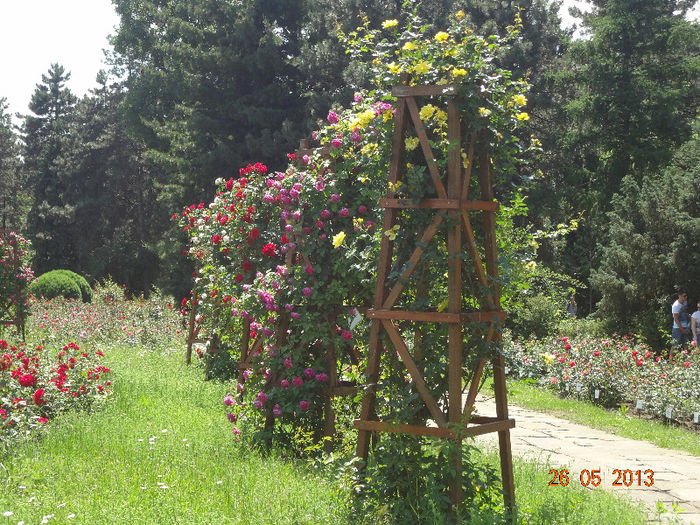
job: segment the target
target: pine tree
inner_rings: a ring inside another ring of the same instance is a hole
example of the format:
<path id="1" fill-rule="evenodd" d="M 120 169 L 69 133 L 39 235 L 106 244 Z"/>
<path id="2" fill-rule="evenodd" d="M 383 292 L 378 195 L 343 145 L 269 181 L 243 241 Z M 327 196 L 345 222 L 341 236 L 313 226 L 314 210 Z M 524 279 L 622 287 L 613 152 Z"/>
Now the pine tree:
<path id="1" fill-rule="evenodd" d="M 26 202 L 26 188 L 20 161 L 20 151 L 18 139 L 12 123 L 11 115 L 5 111 L 9 108 L 5 98 L 0 98 L 0 230 L 21 230 L 24 224 L 23 209 Z"/>
<path id="2" fill-rule="evenodd" d="M 608 213 L 609 229 L 608 241 L 601 248 L 602 258 L 600 267 L 592 272 L 591 282 L 602 295 L 598 314 L 616 330 L 631 330 L 642 335 L 657 347 L 664 344 L 661 334 L 670 330 L 670 299 L 674 291 L 682 288 L 687 290 L 691 301 L 700 298 L 700 184 L 700 120 L 697 120 L 693 137 L 677 150 L 670 165 L 659 175 L 645 177 L 640 184 L 631 174 L 623 178 L 622 189 L 613 199 L 612 211 Z"/>
<path id="3" fill-rule="evenodd" d="M 52 64 L 47 74 L 42 76 L 42 83 L 37 85 L 28 107 L 34 114 L 25 116 L 23 128 L 25 146 L 24 157 L 33 199 L 28 222 L 29 233 L 35 250 L 34 270 L 39 274 L 55 268 L 71 268 L 75 255 L 69 232 L 74 216 L 74 208 L 71 201 L 72 182 L 64 166 L 64 156 L 71 147 L 68 131 L 74 108 L 76 98 L 64 84 L 71 77 L 60 64 Z"/>

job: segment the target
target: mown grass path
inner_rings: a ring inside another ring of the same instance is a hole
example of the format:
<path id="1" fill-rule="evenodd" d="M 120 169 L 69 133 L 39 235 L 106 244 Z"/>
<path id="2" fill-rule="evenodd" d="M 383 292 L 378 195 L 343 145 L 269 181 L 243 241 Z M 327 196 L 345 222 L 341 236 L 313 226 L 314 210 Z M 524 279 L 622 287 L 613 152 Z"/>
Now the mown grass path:
<path id="1" fill-rule="evenodd" d="M 115 392 L 107 407 L 94 413 L 68 414 L 54 421 L 42 439 L 17 446 L 0 456 L 0 523 L 26 523 L 136 524 L 311 523 L 347 523 L 347 508 L 333 484 L 312 475 L 290 462 L 251 453 L 235 443 L 221 403 L 228 387 L 220 383 L 202 381 L 201 373 L 182 364 L 182 354 L 165 354 L 122 347 L 105 351 L 113 376 Z"/>

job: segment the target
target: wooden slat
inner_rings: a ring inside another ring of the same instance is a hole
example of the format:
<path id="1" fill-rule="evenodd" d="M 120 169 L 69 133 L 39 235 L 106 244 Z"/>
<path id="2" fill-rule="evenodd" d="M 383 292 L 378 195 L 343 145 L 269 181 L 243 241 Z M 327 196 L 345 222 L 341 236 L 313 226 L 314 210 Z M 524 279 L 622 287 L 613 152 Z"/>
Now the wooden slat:
<path id="1" fill-rule="evenodd" d="M 421 426 L 417 425 L 397 424 L 379 421 L 373 421 L 356 419 L 353 423 L 355 428 L 359 430 L 378 431 L 392 433 L 404 433 L 408 434 L 453 439 L 457 437 L 456 433 L 447 428 Z M 485 434 L 509 429 L 515 427 L 515 422 L 512 418 L 507 420 L 499 420 L 459 429 L 460 433 L 473 436 Z"/>
<path id="2" fill-rule="evenodd" d="M 490 311 L 468 312 L 460 314 L 460 321 L 464 323 L 469 322 L 486 322 L 503 321 L 506 316 L 505 312 L 497 310 L 495 311 Z"/>
<path id="3" fill-rule="evenodd" d="M 479 281 L 485 289 L 489 286 L 481 257 L 477 248 L 475 239 L 469 218 L 467 214 L 463 213 L 461 218 L 462 226 L 466 239 L 469 252 Z M 486 303 L 489 307 L 494 308 L 495 304 L 493 300 L 488 295 L 485 300 L 480 300 L 481 304 Z"/>
<path id="4" fill-rule="evenodd" d="M 476 426 L 471 426 L 466 428 L 465 432 L 472 436 L 495 432 L 499 432 L 499 437 L 505 430 L 505 434 L 510 429 L 515 427 L 515 419 L 507 419 L 505 420 L 499 420 L 494 422 L 481 424 Z"/>
<path id="5" fill-rule="evenodd" d="M 367 316 L 371 319 L 380 319 L 405 320 L 419 322 L 454 323 L 460 322 L 460 315 L 456 314 L 439 312 L 426 312 L 380 309 L 373 309 L 368 311 Z"/>
<path id="6" fill-rule="evenodd" d="M 441 209 L 471 211 L 499 211 L 499 203 L 495 201 L 463 200 L 446 198 L 444 199 L 424 199 L 417 203 L 409 199 L 384 198 L 380 200 L 380 205 L 385 208 L 416 209 Z"/>
<path id="7" fill-rule="evenodd" d="M 366 314 L 369 319 L 380 319 L 403 320 L 418 322 L 457 323 L 477 323 L 501 321 L 505 318 L 505 312 L 501 311 L 489 311 L 453 313 L 447 312 L 398 310 L 380 308 L 378 309 L 369 309 Z"/>
<path id="8" fill-rule="evenodd" d="M 395 303 L 405 287 L 407 279 L 412 275 L 416 268 L 424 250 L 418 245 L 414 251 L 406 265 L 404 270 L 385 300 L 383 304 L 383 308 L 391 308 Z M 431 223 L 421 237 L 420 242 L 424 244 L 430 242 L 437 232 L 439 226 L 443 220 L 442 216 L 436 215 Z M 385 213 L 390 213 L 388 208 Z"/>
<path id="9" fill-rule="evenodd" d="M 438 197 L 443 198 L 447 197 L 445 189 L 441 179 L 430 143 L 424 128 L 424 124 L 420 117 L 418 108 L 414 99 L 410 97 L 405 99 L 417 134 L 420 142 L 433 183 L 437 193 Z"/>
<path id="10" fill-rule="evenodd" d="M 442 428 L 446 427 L 447 423 L 439 406 L 431 394 L 423 378 L 408 349 L 400 335 L 394 326 L 391 320 L 381 320 L 384 328 L 407 369 L 419 393 L 430 413 L 434 421 Z"/>
<path id="11" fill-rule="evenodd" d="M 457 91 L 455 84 L 445 84 L 443 85 L 423 85 L 415 86 L 397 85 L 392 88 L 392 95 L 397 97 L 424 96 L 455 95 Z"/>
<path id="12" fill-rule="evenodd" d="M 462 327 L 461 322 L 448 325 L 448 419 L 451 425 L 460 424 L 462 409 L 462 358 L 463 354 Z M 461 312 L 462 298 L 462 260 L 460 256 L 462 251 L 460 213 L 452 210 L 449 217 L 454 220 L 448 230 L 448 313 L 458 314 Z M 447 154 L 448 198 L 459 198 L 461 194 L 461 133 L 460 118 L 456 103 L 453 98 L 448 103 L 447 113 L 448 117 L 448 142 L 450 146 Z M 462 449 L 451 449 L 448 455 L 448 461 L 454 474 L 449 481 L 450 499 L 455 510 L 462 506 Z"/>
<path id="13" fill-rule="evenodd" d="M 354 422 L 354 427 L 359 430 L 363 430 L 377 432 L 402 433 L 434 437 L 448 438 L 452 439 L 457 436 L 448 429 L 436 427 L 428 427 L 416 425 L 401 424 L 397 424 L 379 421 L 373 421 L 357 419 Z"/>
<path id="14" fill-rule="evenodd" d="M 368 353 L 365 375 L 367 386 L 364 392 L 360 413 L 360 419 L 369 420 L 374 410 L 374 404 L 376 393 L 376 385 L 379 379 L 380 363 L 383 347 L 380 335 L 382 326 L 380 320 L 373 320 L 370 329 Z M 408 122 L 405 99 L 400 97 L 397 106 L 392 143 L 392 152 L 390 161 L 388 181 L 395 185 L 401 172 L 401 164 L 405 150 L 405 142 L 404 137 Z M 390 269 L 393 250 L 393 241 L 383 234 L 380 243 L 380 254 L 377 272 L 377 280 L 374 299 L 374 306 L 383 304 L 387 293 L 386 288 L 386 280 Z M 369 455 L 370 435 L 369 429 L 359 430 L 356 450 L 356 455 L 366 461 Z M 386 209 L 383 221 L 382 232 L 388 232 L 394 225 L 397 213 L 395 209 Z M 393 195 L 390 185 L 389 195 Z"/>

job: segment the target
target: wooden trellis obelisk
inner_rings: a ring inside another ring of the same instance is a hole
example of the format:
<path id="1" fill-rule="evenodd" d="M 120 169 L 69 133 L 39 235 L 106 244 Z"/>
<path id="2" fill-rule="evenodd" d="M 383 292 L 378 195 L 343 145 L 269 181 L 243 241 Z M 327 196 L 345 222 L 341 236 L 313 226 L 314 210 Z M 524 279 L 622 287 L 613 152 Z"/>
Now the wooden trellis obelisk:
<path id="1" fill-rule="evenodd" d="M 367 314 L 371 324 L 366 375 L 367 385 L 363 398 L 360 417 L 354 423 L 358 430 L 357 455 L 366 461 L 370 451 L 370 439 L 373 432 L 395 432 L 446 438 L 461 441 L 465 436 L 498 432 L 505 504 L 510 508 L 514 502 L 514 487 L 509 429 L 516 425 L 508 416 L 503 355 L 495 351 L 490 358 L 493 364 L 497 417 L 472 417 L 471 414 L 486 360 L 482 358 L 472 371 L 466 399 L 463 405 L 462 366 L 463 359 L 462 326 L 471 323 L 490 323 L 488 330 L 483 336 L 498 347 L 501 332 L 496 327 L 504 318 L 497 283 L 497 250 L 495 232 L 495 214 L 499 204 L 493 200 L 493 187 L 490 171 L 490 159 L 484 145 L 477 145 L 479 136 L 473 132 L 464 151 L 467 159 L 466 167 L 462 169 L 462 143 L 460 117 L 455 98 L 457 90 L 451 85 L 417 86 L 400 86 L 393 88 L 397 103 L 389 176 L 389 193 L 380 203 L 385 209 L 382 232 L 388 232 L 396 226 L 400 209 L 412 208 L 435 209 L 434 218 L 421 237 L 416 240 L 416 247 L 392 289 L 388 288 L 386 281 L 392 266 L 393 242 L 389 235 L 382 235 L 374 304 Z M 408 425 L 377 421 L 374 410 L 383 348 L 381 333 L 386 334 L 399 355 L 436 426 Z M 423 248 L 435 238 L 445 217 L 447 217 L 448 305 L 445 312 L 430 311 L 418 312 L 394 308 L 410 276 L 421 263 Z M 448 323 L 448 385 L 446 414 L 431 393 L 424 380 L 418 362 L 395 325 L 395 321 Z M 410 124 L 414 126 L 438 198 L 427 198 L 418 203 L 395 198 L 394 189 L 401 176 L 405 153 L 405 134 Z M 448 151 L 446 189 L 421 118 L 416 98 L 422 96 L 447 96 L 448 142 L 454 146 Z M 478 298 L 480 311 L 462 312 L 462 251 L 465 244 L 475 268 L 476 276 L 485 292 Z M 461 451 L 457 448 L 449 460 L 456 474 L 450 483 L 450 498 L 456 509 L 462 502 L 461 477 Z M 485 269 L 475 239 L 468 212 L 480 211 L 483 217 Z M 478 149 L 480 200 L 467 200 L 475 149 Z"/>

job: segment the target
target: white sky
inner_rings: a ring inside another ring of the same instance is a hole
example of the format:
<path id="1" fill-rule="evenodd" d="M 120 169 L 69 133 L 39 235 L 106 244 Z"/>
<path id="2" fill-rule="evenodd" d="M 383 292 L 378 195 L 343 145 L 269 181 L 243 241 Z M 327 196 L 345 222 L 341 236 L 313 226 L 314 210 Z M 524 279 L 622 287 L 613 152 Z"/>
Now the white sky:
<path id="1" fill-rule="evenodd" d="M 81 96 L 96 85 L 95 79 L 98 71 L 104 67 L 102 49 L 108 47 L 107 35 L 114 33 L 118 18 L 110 0 L 0 0 L 0 98 L 7 97 L 10 113 L 28 113 L 28 103 L 37 83 L 41 83 L 41 75 L 46 73 L 52 63 L 57 62 L 72 73 L 67 85 L 76 95 Z"/>
<path id="2" fill-rule="evenodd" d="M 41 75 L 47 72 L 52 62 L 59 62 L 72 75 L 67 85 L 75 95 L 82 96 L 95 86 L 95 78 L 98 71 L 104 67 L 102 50 L 108 47 L 108 35 L 114 33 L 114 29 L 118 24 L 118 18 L 110 0 L 0 0 L 0 98 L 7 97 L 10 113 L 28 113 L 28 103 L 37 83 L 41 83 Z M 568 6 L 573 4 L 586 5 L 580 0 L 566 0 L 560 13 L 565 25 L 570 25 L 573 21 L 568 15 Z"/>

